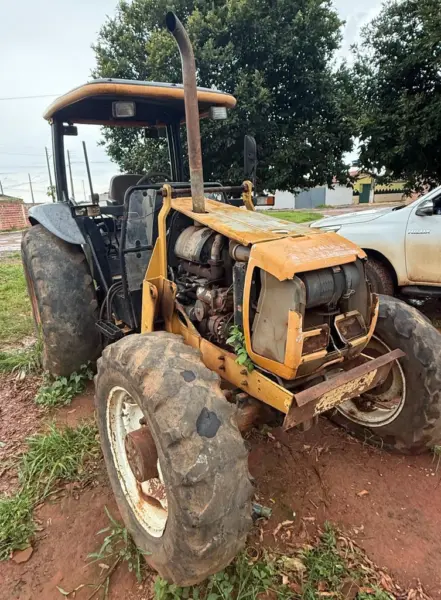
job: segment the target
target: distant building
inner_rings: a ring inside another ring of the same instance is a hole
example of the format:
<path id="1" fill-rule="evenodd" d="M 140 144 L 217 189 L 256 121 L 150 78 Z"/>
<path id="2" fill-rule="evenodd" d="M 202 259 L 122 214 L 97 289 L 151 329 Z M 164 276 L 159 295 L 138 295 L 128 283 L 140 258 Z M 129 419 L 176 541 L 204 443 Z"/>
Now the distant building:
<path id="1" fill-rule="evenodd" d="M 0 194 L 0 202 L 13 202 L 23 203 L 23 199 L 16 197 L 11 196 L 6 194 Z"/>
<path id="2" fill-rule="evenodd" d="M 401 180 L 397 180 L 388 184 L 380 184 L 376 182 L 374 174 L 360 169 L 357 164 L 354 164 L 349 171 L 349 175 L 356 178 L 353 188 L 353 203 L 356 204 L 368 203 L 397 202 L 404 200 L 405 188 L 405 182 Z"/>
<path id="3" fill-rule="evenodd" d="M 0 194 L 0 231 L 10 231 L 24 229 L 30 225 L 27 218 L 28 214 L 28 207 L 26 206 L 21 198 L 14 197 L 3 194 Z"/>
<path id="4" fill-rule="evenodd" d="M 277 190 L 275 194 L 275 209 L 309 209 L 328 206 L 341 206 L 353 204 L 353 191 L 351 187 L 335 184 L 333 190 L 325 186 L 319 186 L 294 193 L 287 191 L 283 191 Z"/>

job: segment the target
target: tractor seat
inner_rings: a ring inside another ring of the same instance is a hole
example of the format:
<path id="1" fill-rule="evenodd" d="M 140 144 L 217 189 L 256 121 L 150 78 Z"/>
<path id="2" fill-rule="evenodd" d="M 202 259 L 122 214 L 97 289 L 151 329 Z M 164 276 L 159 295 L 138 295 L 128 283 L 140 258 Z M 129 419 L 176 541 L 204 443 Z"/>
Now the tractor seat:
<path id="1" fill-rule="evenodd" d="M 124 197 L 127 190 L 131 187 L 137 184 L 143 175 L 141 174 L 122 174 L 113 176 L 110 182 L 109 192 L 108 197 L 107 204 L 112 206 L 117 205 L 123 205 L 124 201 Z"/>

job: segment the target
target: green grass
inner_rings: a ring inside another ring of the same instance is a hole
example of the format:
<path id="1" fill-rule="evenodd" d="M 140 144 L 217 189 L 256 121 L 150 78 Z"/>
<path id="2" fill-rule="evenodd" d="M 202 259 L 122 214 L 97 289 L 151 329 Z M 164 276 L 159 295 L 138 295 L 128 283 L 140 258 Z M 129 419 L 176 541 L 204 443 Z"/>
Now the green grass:
<path id="1" fill-rule="evenodd" d="M 34 374 L 40 372 L 42 367 L 42 343 L 39 338 L 36 343 L 22 350 L 0 351 L 0 372 L 15 372 L 19 375 L 20 379 L 29 374 Z"/>
<path id="2" fill-rule="evenodd" d="M 227 569 L 211 577 L 201 585 L 183 588 L 170 584 L 158 577 L 155 583 L 155 600 L 178 600 L 183 599 L 206 600 L 257 600 L 265 598 L 276 598 L 280 600 L 322 600 L 327 597 L 337 600 L 348 598 L 347 591 L 348 582 L 355 593 L 349 597 L 354 600 L 393 600 L 392 595 L 380 588 L 381 574 L 376 572 L 360 550 L 353 546 L 330 525 L 326 524 L 325 529 L 316 544 L 292 556 L 285 556 L 278 554 L 264 553 L 259 560 L 251 560 L 247 552 L 242 552 Z"/>
<path id="3" fill-rule="evenodd" d="M 264 213 L 270 216 L 296 223 L 304 223 L 312 221 L 317 220 L 323 217 L 321 213 L 306 211 L 279 211 L 274 210 L 270 211 L 264 211 Z"/>
<path id="4" fill-rule="evenodd" d="M 106 506 L 105 508 L 106 514 L 110 522 L 109 526 L 99 531 L 97 535 L 106 534 L 101 546 L 97 552 L 89 554 L 88 558 L 92 559 L 92 562 L 101 561 L 109 561 L 114 565 L 120 562 L 126 563 L 129 571 L 134 573 L 140 583 L 144 578 L 146 570 L 146 565 L 142 551 L 137 548 L 132 538 L 125 527 L 112 517 Z"/>
<path id="5" fill-rule="evenodd" d="M 205 584 L 184 588 L 168 583 L 159 576 L 155 582 L 155 600 L 176 600 L 180 599 L 215 600 L 256 600 L 259 596 L 270 590 L 274 592 L 278 599 L 290 598 L 287 594 L 288 588 L 279 584 L 276 567 L 273 561 L 267 558 L 261 561 L 251 562 L 245 551 L 237 557 L 232 565 L 223 571 L 210 577 Z"/>
<path id="6" fill-rule="evenodd" d="M 33 503 L 31 498 L 24 489 L 20 492 L 10 497 L 0 498 L 0 560 L 7 560 L 13 550 L 21 550 L 29 546 L 29 542 L 35 531 L 35 525 L 32 518 Z"/>
<path id="7" fill-rule="evenodd" d="M 350 574 L 348 568 L 338 550 L 337 546 L 336 531 L 330 526 L 326 524 L 325 529 L 318 546 L 303 553 L 301 558 L 306 568 L 306 580 L 303 587 L 303 592 L 304 600 L 314 600 L 317 598 L 316 591 L 320 582 L 325 582 L 326 587 L 328 592 L 338 592 L 342 581 Z"/>
<path id="8" fill-rule="evenodd" d="M 19 253 L 14 253 L 1 258 L 0 267 L 0 347 L 18 342 L 25 336 L 29 336 L 34 334 L 34 326 L 33 322 L 30 302 L 28 298 L 24 273 Z"/>
<path id="9" fill-rule="evenodd" d="M 97 430 L 94 424 L 86 423 L 74 428 L 57 429 L 53 423 L 46 432 L 35 435 L 27 439 L 28 449 L 21 457 L 18 467 L 20 487 L 17 493 L 9 497 L 0 497 L 0 560 L 8 559 L 13 551 L 27 547 L 30 543 L 35 530 L 32 514 L 35 505 L 43 501 L 54 489 L 58 481 L 71 481 L 84 480 L 91 475 L 87 468 L 88 463 L 97 459 L 100 454 Z"/>
<path id="10" fill-rule="evenodd" d="M 70 404 L 73 398 L 84 390 L 87 382 L 93 378 L 93 371 L 85 364 L 78 373 L 74 372 L 68 377 L 59 377 L 53 378 L 49 375 L 45 375 L 45 379 L 36 396 L 35 401 L 37 404 L 48 408 Z"/>
<path id="11" fill-rule="evenodd" d="M 81 479 L 86 476 L 84 466 L 88 459 L 95 458 L 99 455 L 99 448 L 97 438 L 97 430 L 94 424 L 86 423 L 73 428 L 67 427 L 60 430 L 52 423 L 47 432 L 36 434 L 27 439 L 28 451 L 22 456 L 19 471 L 19 479 L 24 489 L 32 489 L 34 497 L 41 501 L 52 491 L 57 480 L 70 481 Z"/>

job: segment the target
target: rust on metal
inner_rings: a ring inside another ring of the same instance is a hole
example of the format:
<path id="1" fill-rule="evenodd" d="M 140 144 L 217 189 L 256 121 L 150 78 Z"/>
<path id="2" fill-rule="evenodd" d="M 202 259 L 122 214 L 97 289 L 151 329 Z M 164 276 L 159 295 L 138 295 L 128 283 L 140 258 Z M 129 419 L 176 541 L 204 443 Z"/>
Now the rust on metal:
<path id="1" fill-rule="evenodd" d="M 154 329 L 154 318 L 157 310 L 158 290 L 154 284 L 148 281 L 144 281 L 142 291 L 142 306 L 141 329 L 143 333 L 148 332 L 152 332 Z"/>
<path id="2" fill-rule="evenodd" d="M 175 311 L 175 302 L 177 291 L 177 287 L 175 283 L 169 280 L 164 279 L 163 284 L 162 295 L 160 300 L 161 304 L 161 314 L 164 318 L 165 322 L 165 330 L 171 332 L 171 327 L 172 317 Z"/>
<path id="3" fill-rule="evenodd" d="M 330 329 L 328 324 L 323 324 L 319 330 L 319 332 L 314 335 L 306 335 L 310 332 L 304 330 L 304 338 L 302 351 L 302 355 L 314 353 L 320 350 L 324 349 L 328 346 L 330 334 Z"/>
<path id="4" fill-rule="evenodd" d="M 168 503 L 166 490 L 165 486 L 158 477 L 141 482 L 140 487 L 142 499 L 146 502 L 154 506 L 160 507 L 166 511 L 168 510 Z"/>
<path id="5" fill-rule="evenodd" d="M 251 211 L 205 198 L 205 213 L 195 215 L 192 209 L 192 199 L 188 197 L 171 199 L 171 207 L 217 232 L 233 240 L 245 245 L 292 236 L 306 236 L 313 237 L 325 235 L 330 235 L 308 227 L 291 222 L 285 222 L 280 219 L 255 211 Z M 345 239 L 333 233 L 339 241 Z M 348 246 L 356 248 L 351 242 L 347 241 Z"/>
<path id="6" fill-rule="evenodd" d="M 182 307 L 176 306 L 185 323 L 185 325 L 177 315 L 173 323 L 173 332 L 181 334 L 187 344 L 200 350 L 204 364 L 222 378 L 247 392 L 251 396 L 258 399 L 282 412 L 287 413 L 294 397 L 292 393 L 257 370 L 249 372 L 246 380 L 241 372 L 244 368 L 236 363 L 236 355 L 220 347 L 201 337 L 199 333 L 189 319 Z"/>
<path id="7" fill-rule="evenodd" d="M 335 317 L 335 326 L 339 335 L 343 342 L 347 342 L 366 334 L 367 330 L 363 317 L 358 311 L 352 311 Z"/>
<path id="8" fill-rule="evenodd" d="M 131 469 L 138 482 L 142 482 L 154 478 L 158 478 L 158 473 L 157 466 L 158 456 L 155 444 L 151 433 L 147 425 L 140 428 L 127 434 L 125 438 L 125 446 L 127 458 Z"/>
<path id="9" fill-rule="evenodd" d="M 178 45 L 181 57 L 184 91 L 188 151 L 193 213 L 205 213 L 204 187 L 200 131 L 198 99 L 197 93 L 195 60 L 192 46 L 188 35 L 183 25 L 176 15 L 171 11 L 166 14 L 166 24 L 169 31 L 174 37 Z"/>
<path id="10" fill-rule="evenodd" d="M 359 364 L 362 357 L 356 359 L 357 366 L 353 366 L 354 363 L 346 363 L 344 371 L 337 374 L 333 377 L 295 394 L 289 411 L 284 422 L 284 428 L 289 429 L 330 409 L 345 401 L 355 398 L 383 383 L 387 378 L 393 361 L 406 355 L 402 350 L 397 349 L 372 360 L 368 358 L 363 364 Z"/>
<path id="11" fill-rule="evenodd" d="M 245 398 L 239 407 L 236 416 L 237 424 L 240 432 L 243 433 L 251 429 L 255 426 L 264 424 L 274 419 L 274 413 L 269 406 L 253 398 L 247 397 L 244 393 Z"/>

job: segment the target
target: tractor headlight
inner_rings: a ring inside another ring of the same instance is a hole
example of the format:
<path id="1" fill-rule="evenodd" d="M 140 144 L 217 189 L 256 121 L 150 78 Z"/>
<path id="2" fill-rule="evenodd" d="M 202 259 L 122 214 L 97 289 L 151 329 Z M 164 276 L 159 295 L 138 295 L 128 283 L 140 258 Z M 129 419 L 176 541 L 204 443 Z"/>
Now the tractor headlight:
<path id="1" fill-rule="evenodd" d="M 227 111 L 226 107 L 220 106 L 211 106 L 209 110 L 209 115 L 212 120 L 222 120 L 227 119 Z"/>
<path id="2" fill-rule="evenodd" d="M 135 102 L 131 101 L 118 101 L 112 103 L 112 114 L 114 118 L 130 118 L 135 116 Z"/>

